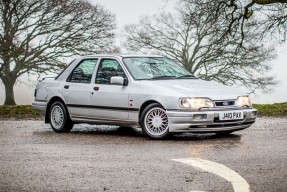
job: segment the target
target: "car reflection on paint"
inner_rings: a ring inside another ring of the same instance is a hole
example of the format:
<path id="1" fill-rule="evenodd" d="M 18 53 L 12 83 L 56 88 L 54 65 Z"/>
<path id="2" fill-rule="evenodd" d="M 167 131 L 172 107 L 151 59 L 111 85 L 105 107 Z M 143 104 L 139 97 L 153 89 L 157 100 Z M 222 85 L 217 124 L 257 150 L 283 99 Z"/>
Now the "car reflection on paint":
<path id="1" fill-rule="evenodd" d="M 221 133 L 228 134 L 232 132 L 248 128 L 255 122 L 257 111 L 253 108 L 248 95 L 236 89 L 213 82 L 198 79 L 174 61 L 165 57 L 153 55 L 97 55 L 80 57 L 71 62 L 57 77 L 40 79 L 36 86 L 33 107 L 41 113 L 45 114 L 45 122 L 50 124 L 55 132 L 68 132 L 72 129 L 74 124 L 81 123 L 116 125 L 130 127 L 141 127 L 144 133 L 151 138 L 158 139 L 166 137 L 170 133 L 188 132 L 195 133 Z"/>

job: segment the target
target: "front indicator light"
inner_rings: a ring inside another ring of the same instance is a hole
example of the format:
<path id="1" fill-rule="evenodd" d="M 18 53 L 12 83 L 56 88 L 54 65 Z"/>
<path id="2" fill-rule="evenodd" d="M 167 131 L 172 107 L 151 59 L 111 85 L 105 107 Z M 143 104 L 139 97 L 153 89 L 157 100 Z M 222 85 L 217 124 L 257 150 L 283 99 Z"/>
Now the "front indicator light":
<path id="1" fill-rule="evenodd" d="M 207 115 L 205 114 L 194 114 L 193 116 L 193 120 L 206 120 L 207 119 Z"/>
<path id="2" fill-rule="evenodd" d="M 252 113 L 252 117 L 257 117 L 257 111 L 253 111 Z"/>

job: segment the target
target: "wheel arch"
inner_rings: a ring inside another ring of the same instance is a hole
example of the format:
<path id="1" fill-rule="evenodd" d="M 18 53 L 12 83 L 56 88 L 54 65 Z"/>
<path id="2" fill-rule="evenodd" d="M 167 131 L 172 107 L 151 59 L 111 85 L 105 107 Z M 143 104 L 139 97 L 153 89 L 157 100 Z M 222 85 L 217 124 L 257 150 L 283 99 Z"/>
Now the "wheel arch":
<path id="1" fill-rule="evenodd" d="M 165 109 L 163 105 L 159 102 L 155 100 L 148 100 L 144 102 L 141 106 L 139 110 L 139 114 L 138 118 L 140 122 L 140 118 L 142 114 L 142 113 L 147 106 L 151 104 L 156 103 L 160 105 L 161 105 L 161 107 Z"/>
<path id="2" fill-rule="evenodd" d="M 67 110 L 69 116 L 69 112 L 67 107 L 64 101 L 61 97 L 57 96 L 54 97 L 52 97 L 49 101 L 46 108 L 45 119 L 45 123 L 50 123 L 49 118 L 49 112 L 50 108 L 54 102 L 58 101 L 64 104 Z"/>

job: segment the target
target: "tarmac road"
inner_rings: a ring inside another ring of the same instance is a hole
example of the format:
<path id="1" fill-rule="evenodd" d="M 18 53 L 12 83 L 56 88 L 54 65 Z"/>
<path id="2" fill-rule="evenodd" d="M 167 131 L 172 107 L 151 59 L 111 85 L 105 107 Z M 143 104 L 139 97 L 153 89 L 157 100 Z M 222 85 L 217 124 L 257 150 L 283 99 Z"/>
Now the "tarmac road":
<path id="1" fill-rule="evenodd" d="M 40 121 L 0 121 L 0 191 L 231 191 L 235 189 L 232 182 L 209 170 L 172 160 L 177 159 L 196 158 L 200 160 L 207 160 L 212 163 L 216 163 L 232 170 L 244 179 L 248 184 L 251 191 L 287 191 L 287 118 L 258 118 L 257 122 L 250 128 L 225 137 L 214 134 L 203 135 L 183 134 L 174 136 L 167 140 L 158 141 L 149 139 L 143 135 L 140 129 L 136 129 L 101 126 L 77 125 L 71 133 L 61 134 L 54 133 L 49 126 Z M 239 178 L 233 178 L 234 182 L 238 182 Z M 221 166 L 220 171 L 226 171 Z M 226 173 L 229 178 L 233 176 Z"/>

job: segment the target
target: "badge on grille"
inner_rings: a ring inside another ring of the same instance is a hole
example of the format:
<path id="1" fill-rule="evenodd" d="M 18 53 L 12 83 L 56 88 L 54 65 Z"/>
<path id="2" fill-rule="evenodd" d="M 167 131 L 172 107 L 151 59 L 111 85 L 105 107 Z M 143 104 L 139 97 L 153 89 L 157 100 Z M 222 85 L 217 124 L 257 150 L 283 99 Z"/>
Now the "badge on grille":
<path id="1" fill-rule="evenodd" d="M 226 106 L 228 105 L 228 102 L 224 101 L 226 102 L 223 102 L 223 105 Z"/>

